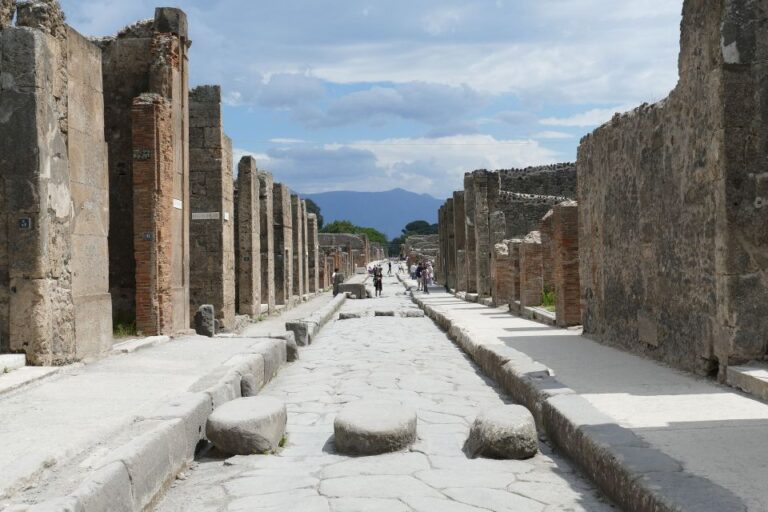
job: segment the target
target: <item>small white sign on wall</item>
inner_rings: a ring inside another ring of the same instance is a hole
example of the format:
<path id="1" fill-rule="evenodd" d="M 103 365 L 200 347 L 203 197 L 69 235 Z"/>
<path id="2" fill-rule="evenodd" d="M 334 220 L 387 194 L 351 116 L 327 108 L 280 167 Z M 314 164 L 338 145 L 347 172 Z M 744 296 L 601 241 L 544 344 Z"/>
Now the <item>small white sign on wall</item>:
<path id="1" fill-rule="evenodd" d="M 198 213 L 192 213 L 191 220 L 219 220 L 220 216 L 220 212 L 202 212 Z"/>
<path id="2" fill-rule="evenodd" d="M 183 208 L 183 202 L 182 200 L 174 199 L 173 202 L 173 207 L 176 209 L 182 210 Z"/>

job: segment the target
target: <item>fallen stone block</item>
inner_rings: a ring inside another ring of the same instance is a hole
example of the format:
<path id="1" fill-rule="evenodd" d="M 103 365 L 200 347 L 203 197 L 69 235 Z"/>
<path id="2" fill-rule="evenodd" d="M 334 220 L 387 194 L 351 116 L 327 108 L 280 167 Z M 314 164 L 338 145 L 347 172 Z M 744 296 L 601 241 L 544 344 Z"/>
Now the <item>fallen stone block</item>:
<path id="1" fill-rule="evenodd" d="M 213 305 L 201 305 L 195 315 L 194 324 L 195 322 L 195 330 L 198 335 L 212 337 L 215 335 L 216 329 L 215 314 Z"/>
<path id="2" fill-rule="evenodd" d="M 531 458 L 538 453 L 538 436 L 533 416 L 526 408 L 516 405 L 506 405 L 484 411 L 477 417 L 470 430 L 465 446 L 467 454 L 473 458 L 480 456 L 498 459 L 513 459 L 518 460 Z"/>
<path id="3" fill-rule="evenodd" d="M 401 317 L 406 318 L 423 318 L 425 317 L 425 313 L 423 311 L 419 310 L 409 310 L 405 311 L 402 311 L 400 314 Z"/>
<path id="4" fill-rule="evenodd" d="M 286 352 L 287 362 L 293 362 L 299 359 L 299 352 L 298 345 L 296 341 L 295 336 L 292 332 L 286 333 L 285 341 L 286 343 Z"/>
<path id="5" fill-rule="evenodd" d="M 393 311 L 375 311 L 374 316 L 377 317 L 393 317 L 395 316 L 395 312 Z"/>
<path id="6" fill-rule="evenodd" d="M 272 397 L 251 397 L 237 399 L 227 403 L 218 408 L 209 416 L 206 428 L 206 434 L 209 440 L 222 452 L 235 455 L 247 455 L 273 452 L 279 448 L 280 442 L 284 435 L 287 419 L 287 411 L 284 403 Z"/>
<path id="7" fill-rule="evenodd" d="M 365 285 L 361 283 L 357 283 L 353 284 L 345 284 L 339 285 L 339 293 L 342 294 L 348 293 L 356 298 L 361 299 L 367 298 L 368 294 Z"/>
<path id="8" fill-rule="evenodd" d="M 409 447 L 417 438 L 417 418 L 415 410 L 396 403 L 367 400 L 362 400 L 348 404 L 343 408 L 334 420 L 334 440 L 337 451 L 344 454 L 357 455 L 373 455 L 396 451 Z"/>
<path id="9" fill-rule="evenodd" d="M 362 314 L 360 313 L 340 313 L 338 318 L 341 320 L 357 319 L 362 318 Z"/>

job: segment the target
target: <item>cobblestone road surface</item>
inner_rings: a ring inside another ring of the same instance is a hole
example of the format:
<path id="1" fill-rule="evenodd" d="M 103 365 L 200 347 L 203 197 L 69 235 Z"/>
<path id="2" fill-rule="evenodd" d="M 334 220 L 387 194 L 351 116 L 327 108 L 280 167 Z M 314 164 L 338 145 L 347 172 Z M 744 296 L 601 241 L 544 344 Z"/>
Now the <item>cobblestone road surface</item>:
<path id="1" fill-rule="evenodd" d="M 385 278 L 384 298 L 347 301 L 342 312 L 362 312 L 363 318 L 330 322 L 312 346 L 302 350 L 301 359 L 285 368 L 261 393 L 285 400 L 289 412 L 286 447 L 277 455 L 225 458 L 212 451 L 195 463 L 183 480 L 177 480 L 157 507 L 158 511 L 400 512 L 404 511 L 443 512 L 513 511 L 517 512 L 604 511 L 614 510 L 569 464 L 542 444 L 542 453 L 529 461 L 469 460 L 461 450 L 471 423 L 480 409 L 509 401 L 428 318 L 374 317 L 374 311 L 407 311 L 415 308 L 394 279 Z M 332 438 L 334 417 L 343 404 L 362 398 L 380 398 L 399 401 L 418 410 L 418 441 L 409 451 L 372 457 L 346 457 L 334 453 Z"/>

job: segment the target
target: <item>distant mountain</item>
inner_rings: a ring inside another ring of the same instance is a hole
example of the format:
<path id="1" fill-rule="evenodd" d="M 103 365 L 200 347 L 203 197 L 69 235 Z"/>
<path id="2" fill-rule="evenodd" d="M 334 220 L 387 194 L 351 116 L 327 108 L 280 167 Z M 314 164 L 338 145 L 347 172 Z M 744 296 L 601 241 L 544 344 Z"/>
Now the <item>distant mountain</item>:
<path id="1" fill-rule="evenodd" d="M 396 189 L 385 192 L 362 192 L 340 191 L 312 194 L 301 194 L 302 197 L 312 199 L 320 208 L 326 224 L 336 220 L 348 220 L 357 226 L 372 227 L 384 233 L 390 239 L 400 235 L 403 228 L 407 223 L 416 220 L 424 220 L 430 223 L 437 223 L 438 210 L 444 201 L 433 197 L 427 194 L 418 194 L 401 189 Z"/>

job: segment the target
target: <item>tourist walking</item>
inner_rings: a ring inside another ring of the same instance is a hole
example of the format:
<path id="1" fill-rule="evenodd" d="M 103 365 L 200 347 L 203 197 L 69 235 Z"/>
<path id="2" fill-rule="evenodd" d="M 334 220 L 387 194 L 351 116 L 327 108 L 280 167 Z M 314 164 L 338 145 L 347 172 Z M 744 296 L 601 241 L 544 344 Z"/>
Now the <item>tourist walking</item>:
<path id="1" fill-rule="evenodd" d="M 374 285 L 375 293 L 376 297 L 380 297 L 382 293 L 383 287 L 383 271 L 381 267 L 377 266 L 374 270 Z"/>
<path id="2" fill-rule="evenodd" d="M 421 280 L 420 278 L 421 289 L 424 293 L 429 294 L 429 286 L 431 278 L 431 268 L 428 264 L 421 272 Z"/>
<path id="3" fill-rule="evenodd" d="M 388 263 L 388 276 L 392 276 L 392 264 L 391 259 Z"/>
<path id="4" fill-rule="evenodd" d="M 343 274 L 340 273 L 338 267 L 334 272 L 332 276 L 333 294 L 334 297 L 339 294 L 339 289 L 340 285 L 344 283 L 345 279 Z"/>

